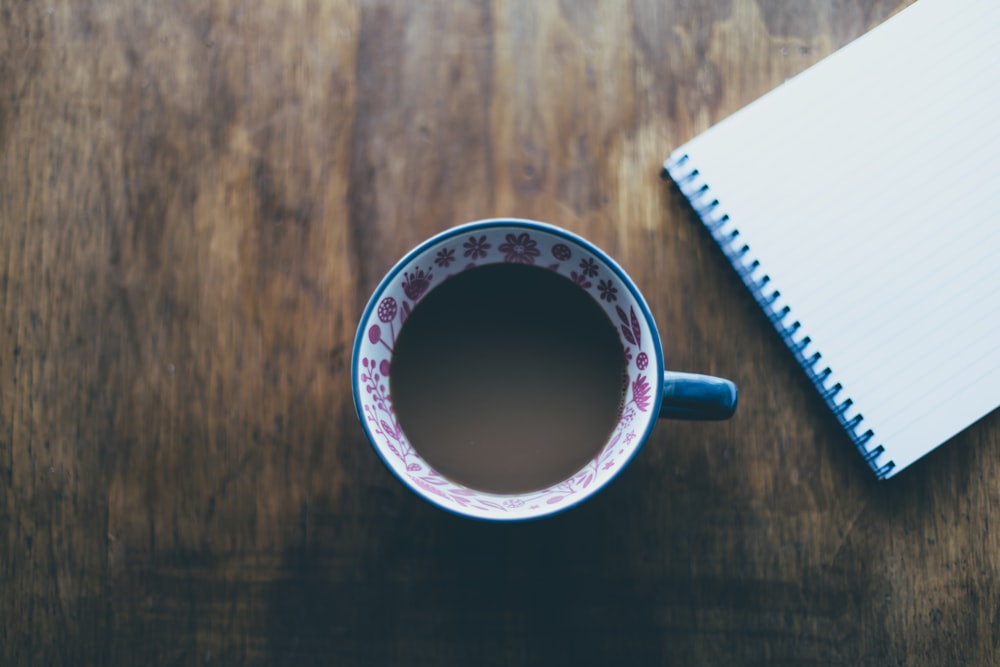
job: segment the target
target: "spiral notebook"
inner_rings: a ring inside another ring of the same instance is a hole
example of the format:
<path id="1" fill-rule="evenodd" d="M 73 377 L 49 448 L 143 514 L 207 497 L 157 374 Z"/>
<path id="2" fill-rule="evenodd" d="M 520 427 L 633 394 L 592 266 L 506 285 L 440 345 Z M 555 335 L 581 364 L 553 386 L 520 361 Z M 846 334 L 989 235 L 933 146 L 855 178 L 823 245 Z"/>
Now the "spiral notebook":
<path id="1" fill-rule="evenodd" d="M 919 0 L 863 36 L 672 152 L 663 168 L 734 267 L 878 478 L 889 478 L 1000 405 L 1000 50 L 1000 3 L 995 0 Z"/>

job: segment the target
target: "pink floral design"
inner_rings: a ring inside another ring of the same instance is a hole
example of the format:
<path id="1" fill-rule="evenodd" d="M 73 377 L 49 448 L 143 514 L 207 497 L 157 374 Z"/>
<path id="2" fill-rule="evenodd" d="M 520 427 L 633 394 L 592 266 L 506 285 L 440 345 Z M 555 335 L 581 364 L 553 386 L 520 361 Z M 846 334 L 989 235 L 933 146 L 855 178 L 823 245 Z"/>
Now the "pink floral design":
<path id="1" fill-rule="evenodd" d="M 551 251 L 554 258 L 560 261 L 565 261 L 571 258 L 571 252 L 568 246 L 562 243 L 558 243 L 553 246 Z"/>
<path id="2" fill-rule="evenodd" d="M 371 402 L 364 405 L 367 420 L 374 432 L 386 439 L 387 446 L 395 455 L 403 457 L 410 453 L 409 446 L 405 441 L 401 439 L 402 432 L 395 418 L 385 383 L 387 379 L 382 371 L 388 363 L 386 359 L 377 365 L 375 359 L 362 358 L 362 371 L 360 377 Z"/>
<path id="3" fill-rule="evenodd" d="M 439 267 L 447 268 L 455 259 L 454 250 L 448 248 L 444 248 L 438 252 L 434 261 Z"/>
<path id="4" fill-rule="evenodd" d="M 632 401 L 640 411 L 645 412 L 649 409 L 651 401 L 651 387 L 644 375 L 639 375 L 632 383 L 633 397 Z"/>
<path id="5" fill-rule="evenodd" d="M 450 499 L 448 495 L 435 486 L 427 482 L 426 480 L 419 477 L 411 477 L 416 485 L 423 490 L 448 500 Z"/>
<path id="6" fill-rule="evenodd" d="M 640 352 L 636 358 L 636 365 L 639 370 L 645 370 L 648 366 L 648 355 L 644 352 Z"/>
<path id="7" fill-rule="evenodd" d="M 464 256 L 473 260 L 486 257 L 488 250 L 493 246 L 487 240 L 487 236 L 483 235 L 477 238 L 472 236 L 462 245 L 465 249 Z"/>
<path id="8" fill-rule="evenodd" d="M 630 405 L 624 409 L 620 418 L 619 419 L 620 426 L 623 428 L 629 426 L 634 419 L 636 415 L 635 408 Z"/>
<path id="9" fill-rule="evenodd" d="M 377 312 L 380 321 L 384 323 L 388 323 L 394 319 L 397 313 L 397 303 L 393 297 L 387 297 L 382 299 L 378 307 Z"/>
<path id="10" fill-rule="evenodd" d="M 433 276 L 430 270 L 426 271 L 417 267 L 412 274 L 408 272 L 404 273 L 405 278 L 402 285 L 404 293 L 413 301 L 417 301 L 429 287 L 432 280 Z"/>
<path id="11" fill-rule="evenodd" d="M 592 258 L 584 258 L 580 263 L 580 268 L 583 274 L 591 278 L 596 277 L 598 273 L 598 267 Z"/>
<path id="12" fill-rule="evenodd" d="M 590 288 L 592 284 L 584 273 L 579 273 L 579 274 L 575 271 L 571 271 L 571 277 L 574 283 L 585 289 Z"/>
<path id="13" fill-rule="evenodd" d="M 537 242 L 530 238 L 529 234 L 523 233 L 515 235 L 511 233 L 506 235 L 506 242 L 500 245 L 498 249 L 505 254 L 504 262 L 512 263 L 534 264 L 535 258 L 541 254 L 537 247 Z"/>
<path id="14" fill-rule="evenodd" d="M 391 353 L 393 349 L 392 345 L 382 337 L 382 330 L 380 326 L 374 323 L 368 330 L 368 338 L 370 343 L 374 344 L 378 344 L 380 343 Z M 391 341 L 394 342 L 394 337 Z"/>
<path id="15" fill-rule="evenodd" d="M 610 303 L 617 300 L 617 296 L 618 290 L 612 283 L 610 280 L 600 280 L 598 286 L 599 298 Z"/>
<path id="16" fill-rule="evenodd" d="M 380 322 L 389 324 L 391 338 L 394 343 L 395 337 L 395 330 L 393 322 L 398 310 L 396 300 L 392 297 L 386 297 L 381 300 L 377 309 L 377 314 Z M 379 329 L 377 339 L 370 339 L 373 343 L 382 337 Z M 370 337 L 376 334 L 374 329 L 369 331 Z M 372 326 L 377 328 L 377 325 Z"/>
<path id="17" fill-rule="evenodd" d="M 641 331 L 639 323 L 633 307 L 630 306 L 630 319 L 620 306 L 616 306 L 616 311 L 618 316 L 622 323 L 620 328 L 625 339 L 634 345 L 639 346 L 641 343 Z"/>

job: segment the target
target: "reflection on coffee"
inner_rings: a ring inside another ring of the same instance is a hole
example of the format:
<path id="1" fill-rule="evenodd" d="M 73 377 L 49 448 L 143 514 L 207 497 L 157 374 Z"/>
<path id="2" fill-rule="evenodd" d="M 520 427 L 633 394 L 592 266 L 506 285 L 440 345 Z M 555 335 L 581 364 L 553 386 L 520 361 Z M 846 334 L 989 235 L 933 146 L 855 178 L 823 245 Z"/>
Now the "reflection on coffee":
<path id="1" fill-rule="evenodd" d="M 390 374 L 390 389 L 396 416 L 414 448 L 440 473 L 472 488 L 499 493 L 517 493 L 544 488 L 569 477 L 596 455 L 613 430 L 622 396 L 626 360 L 615 327 L 597 303 L 568 279 L 545 269 L 521 264 L 497 264 L 473 268 L 450 278 L 425 296 L 406 321 L 396 340 Z"/>

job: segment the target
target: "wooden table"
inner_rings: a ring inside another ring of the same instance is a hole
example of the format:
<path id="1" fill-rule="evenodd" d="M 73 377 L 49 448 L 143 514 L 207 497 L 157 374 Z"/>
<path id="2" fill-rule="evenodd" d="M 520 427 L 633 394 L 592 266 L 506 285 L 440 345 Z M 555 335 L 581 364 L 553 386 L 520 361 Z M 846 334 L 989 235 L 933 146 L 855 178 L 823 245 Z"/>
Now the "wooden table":
<path id="1" fill-rule="evenodd" d="M 994 413 L 892 482 L 876 483 L 721 257 L 658 178 L 667 151 L 887 18 L 903 3 L 888 0 L 815 1 L 447 2 L 38 1 L 3 0 L 0 7 L 0 664 L 254 664 L 413 665 L 631 664 L 986 664 L 1000 652 L 1000 413 Z M 721 424 L 661 423 L 639 458 L 608 491 L 564 515 L 524 525 L 488 525 L 455 518 L 416 499 L 386 471 L 363 437 L 351 400 L 348 367 L 357 318 L 379 278 L 399 256 L 431 234 L 467 220 L 506 215 L 546 220 L 582 234 L 615 255 L 650 298 L 671 367 L 730 376 L 743 388 L 738 417 Z"/>

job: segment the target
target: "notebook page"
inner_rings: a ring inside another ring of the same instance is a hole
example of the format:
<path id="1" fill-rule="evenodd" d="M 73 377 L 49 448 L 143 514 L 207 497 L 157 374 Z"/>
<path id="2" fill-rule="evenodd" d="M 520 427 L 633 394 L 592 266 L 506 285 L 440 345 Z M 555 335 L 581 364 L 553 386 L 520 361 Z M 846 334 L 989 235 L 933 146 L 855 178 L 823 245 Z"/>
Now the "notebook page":
<path id="1" fill-rule="evenodd" d="M 1000 405 L 1000 210 L 1000 56 L 994 47 L 1000 30 L 1000 3 L 989 0 L 922 0 L 678 149 L 698 170 L 748 249 L 746 261 L 759 260 L 756 277 L 770 276 L 769 289 L 781 290 L 780 304 L 792 308 L 785 322 L 800 321 L 799 335 L 812 338 L 805 354 L 821 351 L 819 366 L 833 369 L 828 385 L 839 382 L 853 402 L 847 417 L 859 414 L 896 465 L 892 474 Z"/>

